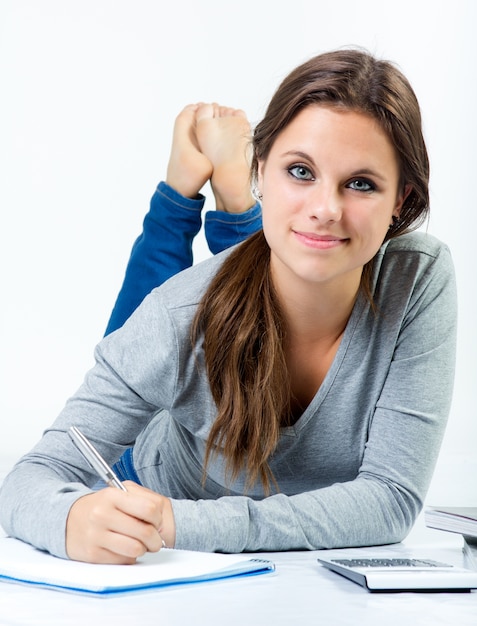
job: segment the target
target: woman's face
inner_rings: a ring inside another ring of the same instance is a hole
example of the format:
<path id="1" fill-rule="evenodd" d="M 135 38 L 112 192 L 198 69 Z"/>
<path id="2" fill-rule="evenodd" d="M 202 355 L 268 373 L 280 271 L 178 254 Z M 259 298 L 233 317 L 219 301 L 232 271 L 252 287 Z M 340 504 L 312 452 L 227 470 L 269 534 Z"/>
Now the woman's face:
<path id="1" fill-rule="evenodd" d="M 266 160 L 259 163 L 258 186 L 262 196 L 263 229 L 271 250 L 271 265 L 274 278 L 280 280 L 286 289 L 287 280 L 320 283 L 351 278 L 354 284 L 359 281 L 363 265 L 373 257 L 381 246 L 393 217 L 398 217 L 404 198 L 398 190 L 399 168 L 394 148 L 383 131 L 372 118 L 364 114 L 351 111 L 343 111 L 318 105 L 310 105 L 301 111 L 278 136 Z"/>

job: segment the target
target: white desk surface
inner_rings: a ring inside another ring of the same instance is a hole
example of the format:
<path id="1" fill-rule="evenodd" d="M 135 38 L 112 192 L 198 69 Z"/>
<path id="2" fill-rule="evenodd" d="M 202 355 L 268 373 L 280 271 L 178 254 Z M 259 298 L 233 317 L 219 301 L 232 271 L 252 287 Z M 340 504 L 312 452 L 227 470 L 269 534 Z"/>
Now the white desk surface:
<path id="1" fill-rule="evenodd" d="M 477 590 L 470 593 L 395 593 L 373 594 L 358 585 L 318 565 L 317 558 L 325 552 L 300 552 L 268 553 L 259 555 L 274 561 L 276 573 L 253 577 L 202 583 L 154 591 L 140 592 L 113 598 L 92 598 L 69 593 L 36 588 L 12 583 L 0 582 L 0 626 L 97 626 L 118 626 L 136 624 L 140 626 L 279 626 L 283 625 L 372 626 L 477 626 Z M 400 544 L 378 548 L 364 548 L 359 552 L 437 559 L 460 566 L 465 565 L 462 553 L 462 536 L 426 528 L 422 513 L 408 538 Z M 5 474 L 0 467 L 0 484 Z"/>
<path id="2" fill-rule="evenodd" d="M 324 552 L 290 552 L 265 554 L 276 563 L 276 573 L 255 577 L 195 584 L 167 589 L 135 593 L 113 598 L 92 598 L 61 592 L 8 583 L 0 583 L 0 626 L 12 626 L 43 625 L 48 626 L 91 625 L 118 626 L 136 624 L 143 626 L 164 626 L 265 625 L 295 624 L 299 626 L 326 624 L 333 626 L 356 626 L 362 624 L 369 626 L 477 626 L 477 591 L 469 593 L 398 593 L 372 594 L 356 584 L 328 571 L 317 563 L 317 557 Z M 440 559 L 458 565 L 463 565 L 462 537 L 425 528 L 421 517 L 410 537 L 402 544 L 374 549 L 361 549 L 367 551 Z"/>

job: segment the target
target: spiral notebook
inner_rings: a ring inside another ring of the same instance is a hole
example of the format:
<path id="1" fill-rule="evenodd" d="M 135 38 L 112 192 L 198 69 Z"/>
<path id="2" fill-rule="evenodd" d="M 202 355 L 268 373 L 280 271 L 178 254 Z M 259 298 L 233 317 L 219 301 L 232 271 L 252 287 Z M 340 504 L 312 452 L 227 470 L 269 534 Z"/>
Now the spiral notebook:
<path id="1" fill-rule="evenodd" d="M 178 550 L 164 549 L 157 553 L 147 553 L 133 565 L 102 565 L 82 563 L 58 558 L 39 550 L 24 542 L 8 537 L 0 537 L 0 582 L 19 583 L 63 591 L 103 597 L 142 590 L 161 589 L 172 586 L 269 573 L 274 571 L 274 565 L 270 560 L 255 559 L 245 555 L 212 553 Z"/>

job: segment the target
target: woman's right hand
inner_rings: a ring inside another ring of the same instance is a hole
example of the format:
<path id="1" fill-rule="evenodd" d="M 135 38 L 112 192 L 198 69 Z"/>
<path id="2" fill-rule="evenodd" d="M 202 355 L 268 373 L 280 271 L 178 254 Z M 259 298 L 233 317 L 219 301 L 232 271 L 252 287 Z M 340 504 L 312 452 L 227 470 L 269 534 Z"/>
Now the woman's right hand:
<path id="1" fill-rule="evenodd" d="M 66 551 L 70 559 L 92 563 L 131 564 L 139 557 L 148 552 L 157 552 L 165 545 L 173 548 L 175 541 L 175 526 L 171 503 L 168 498 L 129 481 L 125 481 L 127 492 L 115 488 L 109 487 L 79 498 L 70 509 L 66 527 Z"/>

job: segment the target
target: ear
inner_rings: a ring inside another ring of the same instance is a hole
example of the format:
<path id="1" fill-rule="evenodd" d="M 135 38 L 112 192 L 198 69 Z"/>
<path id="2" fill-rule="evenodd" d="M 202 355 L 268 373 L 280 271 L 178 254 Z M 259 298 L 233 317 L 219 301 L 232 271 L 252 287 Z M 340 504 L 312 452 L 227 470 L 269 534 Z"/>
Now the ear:
<path id="1" fill-rule="evenodd" d="M 264 173 L 265 161 L 261 160 L 262 161 L 258 161 L 257 172 L 257 191 L 261 196 L 262 194 L 263 181 Z"/>
<path id="2" fill-rule="evenodd" d="M 404 188 L 403 192 L 399 194 L 396 203 L 395 207 L 393 211 L 393 217 L 399 219 L 402 207 L 405 201 L 411 192 L 413 188 L 411 184 L 407 184 Z"/>

